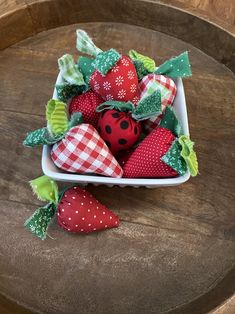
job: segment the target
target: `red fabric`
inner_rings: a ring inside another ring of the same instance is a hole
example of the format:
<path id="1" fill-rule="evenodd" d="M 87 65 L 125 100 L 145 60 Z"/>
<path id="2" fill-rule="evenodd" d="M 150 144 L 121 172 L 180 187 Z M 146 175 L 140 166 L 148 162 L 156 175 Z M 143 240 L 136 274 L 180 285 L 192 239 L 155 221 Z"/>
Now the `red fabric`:
<path id="1" fill-rule="evenodd" d="M 69 107 L 69 113 L 70 115 L 75 112 L 81 112 L 83 116 L 83 122 L 86 123 L 93 125 L 96 129 L 99 117 L 99 113 L 96 112 L 96 107 L 102 103 L 104 102 L 103 98 L 98 94 L 92 91 L 89 91 L 85 93 L 74 97 L 71 101 Z"/>
<path id="2" fill-rule="evenodd" d="M 117 110 L 108 110 L 102 112 L 98 124 L 98 130 L 101 136 L 104 140 L 112 153 L 115 155 L 122 150 L 126 150 L 132 147 L 136 143 L 139 138 L 141 134 L 141 123 L 134 120 L 131 116 L 131 112 L 121 112 Z"/>
<path id="3" fill-rule="evenodd" d="M 97 200 L 87 191 L 78 187 L 73 187 L 66 191 L 63 196 L 58 206 L 57 219 L 58 223 L 61 227 L 67 231 L 71 232 L 82 233 L 89 233 L 104 230 L 110 228 L 118 227 L 119 223 L 119 218 Z"/>
<path id="4" fill-rule="evenodd" d="M 94 173 L 106 176 L 117 177 L 121 177 L 123 172 L 122 169 L 112 154 L 103 140 L 93 126 L 86 124 L 81 124 L 70 129 L 63 140 L 53 145 L 51 152 L 51 157 L 57 167 L 66 171 L 71 172 L 84 174 L 87 173 Z"/>
<path id="5" fill-rule="evenodd" d="M 175 139 L 175 136 L 167 128 L 158 127 L 151 132 L 140 144 L 133 152 L 125 163 L 123 168 L 124 172 L 123 177 L 129 178 L 148 177 L 173 177 L 177 175 L 177 172 L 163 162 L 161 158 L 169 149 L 172 143 Z"/>
<path id="6" fill-rule="evenodd" d="M 104 76 L 99 72 L 96 69 L 91 76 L 90 81 L 90 85 L 93 91 L 97 92 L 100 95 L 106 100 L 113 100 L 126 102 L 127 101 L 132 101 L 135 105 L 139 100 L 138 79 L 136 71 L 133 63 L 130 58 L 126 56 L 122 56 L 122 57 L 112 69 Z"/>

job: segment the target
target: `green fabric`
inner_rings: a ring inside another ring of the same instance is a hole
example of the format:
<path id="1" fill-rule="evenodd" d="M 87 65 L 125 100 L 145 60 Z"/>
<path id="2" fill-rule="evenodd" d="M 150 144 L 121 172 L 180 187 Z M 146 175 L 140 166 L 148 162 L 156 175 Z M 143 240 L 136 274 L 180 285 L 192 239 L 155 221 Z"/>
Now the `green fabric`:
<path id="1" fill-rule="evenodd" d="M 89 84 L 90 78 L 95 69 L 94 60 L 93 58 L 83 57 L 85 56 L 80 56 L 78 60 L 78 67 L 80 71 L 83 75 L 85 81 L 88 86 Z"/>
<path id="2" fill-rule="evenodd" d="M 154 60 L 148 57 L 141 54 L 134 50 L 130 50 L 129 52 L 129 56 L 134 60 L 140 60 L 143 64 L 145 69 L 149 72 L 154 72 L 156 65 Z"/>
<path id="3" fill-rule="evenodd" d="M 132 111 L 132 116 L 134 119 L 139 121 L 142 120 L 150 118 L 151 116 L 158 115 L 162 112 L 161 107 L 161 94 L 159 90 L 157 90 L 147 97 L 142 98 L 136 108 Z"/>
<path id="4" fill-rule="evenodd" d="M 56 207 L 54 203 L 50 202 L 50 203 L 44 206 L 37 209 L 32 216 L 27 219 L 24 225 L 28 229 L 35 235 L 39 237 L 40 239 L 44 240 L 46 237 L 46 233 L 50 223 L 54 216 L 56 211 Z"/>
<path id="5" fill-rule="evenodd" d="M 64 134 L 68 129 L 68 119 L 66 109 L 67 105 L 64 103 L 57 100 L 52 99 L 48 101 L 46 108 L 46 118 L 48 123 L 49 131 L 50 129 L 53 135 L 57 135 Z"/>
<path id="6" fill-rule="evenodd" d="M 78 67 L 74 62 L 74 60 L 72 56 L 68 54 L 64 54 L 61 58 L 58 59 L 58 63 L 61 74 L 64 80 L 68 83 L 73 85 L 74 84 L 80 86 L 85 84 L 82 73 L 79 71 Z"/>
<path id="7" fill-rule="evenodd" d="M 159 74 L 166 75 L 173 78 L 180 77 L 184 77 L 191 76 L 191 74 L 192 76 L 191 67 L 188 56 L 188 52 L 187 51 L 177 56 L 172 58 L 168 60 L 157 68 L 157 70 L 153 73 Z"/>
<path id="8" fill-rule="evenodd" d="M 99 53 L 94 61 L 95 67 L 101 74 L 106 75 L 110 69 L 114 67 L 117 62 L 121 59 L 121 55 L 114 49 L 110 49 L 110 50 Z"/>
<path id="9" fill-rule="evenodd" d="M 55 181 L 44 175 L 30 181 L 30 185 L 33 191 L 36 195 L 39 200 L 52 202 L 56 204 L 58 203 L 59 194 L 58 189 L 58 187 Z"/>
<path id="10" fill-rule="evenodd" d="M 162 158 L 161 156 L 161 160 L 176 171 L 178 174 L 183 175 L 187 172 L 187 165 L 185 161 L 181 156 L 181 150 L 182 148 L 177 139 L 172 143 L 172 144 L 170 148 L 167 152 Z"/>
<path id="11" fill-rule="evenodd" d="M 83 123 L 82 113 L 80 112 L 76 112 L 72 114 L 70 119 L 68 129 L 70 129 L 75 126 L 80 124 Z"/>
<path id="12" fill-rule="evenodd" d="M 80 52 L 96 57 L 102 50 L 97 47 L 96 46 L 86 32 L 80 29 L 79 28 L 76 32 L 77 36 L 76 47 Z"/>
<path id="13" fill-rule="evenodd" d="M 134 59 L 131 61 L 133 61 L 137 75 L 138 79 L 138 81 L 141 81 L 143 77 L 147 75 L 148 73 L 149 75 L 149 73 L 144 66 L 143 62 L 139 60 Z"/>
<path id="14" fill-rule="evenodd" d="M 198 163 L 196 154 L 194 150 L 193 149 L 194 143 L 186 136 L 184 135 L 179 138 L 179 142 L 182 148 L 181 155 L 185 161 L 188 167 L 189 171 L 192 176 L 196 176 L 198 173 Z"/>
<path id="15" fill-rule="evenodd" d="M 183 134 L 182 128 L 181 124 L 175 114 L 174 110 L 171 106 L 167 106 L 164 113 L 163 117 L 159 125 L 160 126 L 169 129 L 174 135 L 178 137 Z"/>
<path id="16" fill-rule="evenodd" d="M 51 145 L 57 142 L 63 138 L 65 136 L 63 135 L 57 135 L 55 136 L 50 134 L 50 133 L 46 127 L 43 128 L 39 129 L 38 129 L 28 133 L 25 140 L 23 141 L 23 145 L 27 147 L 34 147 L 40 145 Z"/>
<path id="17" fill-rule="evenodd" d="M 58 84 L 55 86 L 57 93 L 58 100 L 63 101 L 61 102 L 66 102 L 71 98 L 80 94 L 88 90 L 88 85 L 84 85 L 80 86 L 73 84 L 71 85 L 67 83 L 63 83 L 65 84 Z"/>
<path id="18" fill-rule="evenodd" d="M 110 100 L 103 103 L 96 108 L 96 112 L 102 112 L 100 111 L 115 109 L 121 111 L 132 111 L 134 107 L 134 106 L 131 101 L 126 102 L 122 102 Z"/>
<path id="19" fill-rule="evenodd" d="M 162 93 L 162 90 L 165 89 L 162 85 L 157 82 L 157 81 L 154 80 L 152 81 L 148 84 L 148 87 L 144 94 L 144 96 L 142 96 L 142 99 L 149 96 L 157 90 L 159 90 L 161 94 L 161 98 L 164 98 L 165 94 L 166 93 Z"/>

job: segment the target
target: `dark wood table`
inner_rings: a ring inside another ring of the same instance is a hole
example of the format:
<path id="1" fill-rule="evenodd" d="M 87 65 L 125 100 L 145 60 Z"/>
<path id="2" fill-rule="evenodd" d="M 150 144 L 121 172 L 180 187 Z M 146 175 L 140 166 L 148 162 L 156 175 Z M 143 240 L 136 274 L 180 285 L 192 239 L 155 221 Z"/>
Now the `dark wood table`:
<path id="1" fill-rule="evenodd" d="M 235 83 L 234 76 L 230 70 L 190 44 L 165 34 L 146 28 L 121 23 L 93 22 L 61 27 L 43 32 L 20 42 L 0 52 L 0 105 L 1 145 L 0 164 L 1 176 L 0 180 L 1 194 L 0 217 L 0 293 L 33 310 L 45 313 L 131 314 L 170 313 L 208 313 L 226 301 L 231 300 L 235 290 L 235 258 L 234 149 L 235 127 L 234 123 Z M 155 59 L 158 64 L 182 51 L 189 50 L 193 73 L 192 78 L 185 79 L 184 83 L 190 124 L 191 137 L 196 143 L 200 169 L 200 175 L 177 187 L 160 188 L 155 190 L 98 186 L 88 186 L 89 191 L 121 217 L 120 228 L 85 236 L 66 234 L 53 222 L 49 232 L 52 238 L 42 241 L 31 235 L 23 226 L 24 221 L 40 203 L 31 192 L 27 181 L 41 175 L 41 149 L 29 149 L 22 146 L 25 134 L 30 130 L 44 126 L 44 111 L 47 100 L 51 97 L 58 70 L 57 59 L 65 53 L 78 54 L 75 48 L 75 28 L 82 28 L 89 32 L 99 47 L 106 49 L 111 46 L 125 54 L 132 48 Z M 230 303 L 225 313 L 234 313 L 234 303 Z"/>

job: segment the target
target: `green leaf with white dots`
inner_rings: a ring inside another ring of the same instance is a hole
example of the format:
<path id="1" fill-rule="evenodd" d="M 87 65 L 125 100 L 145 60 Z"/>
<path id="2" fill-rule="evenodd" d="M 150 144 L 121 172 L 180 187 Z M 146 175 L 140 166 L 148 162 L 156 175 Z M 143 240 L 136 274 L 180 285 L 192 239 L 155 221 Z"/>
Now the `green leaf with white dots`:
<path id="1" fill-rule="evenodd" d="M 95 67 L 101 74 L 106 75 L 110 69 L 114 67 L 117 62 L 121 59 L 121 55 L 114 49 L 113 48 L 109 50 L 104 52 L 99 53 L 96 58 L 94 62 Z"/>
<path id="2" fill-rule="evenodd" d="M 178 137 L 183 134 L 183 132 L 181 124 L 176 115 L 174 110 L 171 106 L 167 106 L 164 113 L 163 117 L 160 123 L 160 126 L 168 129 L 176 136 Z"/>
<path id="3" fill-rule="evenodd" d="M 161 113 L 161 94 L 159 90 L 157 90 L 148 96 L 143 98 L 139 103 L 132 113 L 132 117 L 136 120 L 141 121 L 139 120 L 144 120 L 150 118 L 151 116 L 158 115 Z"/>

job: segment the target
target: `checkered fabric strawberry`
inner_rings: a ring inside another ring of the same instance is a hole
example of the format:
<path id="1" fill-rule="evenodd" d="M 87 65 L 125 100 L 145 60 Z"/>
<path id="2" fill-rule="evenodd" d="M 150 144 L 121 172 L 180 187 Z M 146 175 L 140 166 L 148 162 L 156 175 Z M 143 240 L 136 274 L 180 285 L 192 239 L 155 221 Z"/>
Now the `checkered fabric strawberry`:
<path id="1" fill-rule="evenodd" d="M 90 90 L 83 94 L 73 97 L 69 105 L 69 113 L 70 115 L 75 112 L 81 112 L 82 114 L 84 123 L 87 123 L 93 125 L 96 129 L 98 123 L 99 115 L 96 111 L 96 107 L 102 103 L 103 103 L 103 99 L 96 93 Z"/>
<path id="2" fill-rule="evenodd" d="M 82 30 L 77 30 L 77 49 L 81 52 L 91 55 L 94 59 L 93 63 L 95 69 L 90 78 L 89 83 L 92 90 L 99 94 L 104 100 L 129 101 L 133 102 L 135 105 L 139 101 L 138 78 L 134 64 L 131 59 L 118 53 L 114 48 L 107 51 L 103 51 L 97 47 L 95 45 L 87 33 Z"/>
<path id="3" fill-rule="evenodd" d="M 121 177 L 123 172 L 121 167 L 113 156 L 105 143 L 93 126 L 89 124 L 81 124 L 70 129 L 62 140 L 53 145 L 51 152 L 51 157 L 57 167 L 66 171 L 70 172 L 83 174 L 88 173 L 95 173 L 101 175 L 115 177 Z"/>
<path id="4" fill-rule="evenodd" d="M 123 102 L 109 101 L 104 103 L 97 107 L 97 111 L 102 111 L 100 118 L 98 122 L 98 131 L 114 155 L 117 155 L 120 151 L 129 149 L 137 142 L 140 137 L 142 129 L 141 121 L 150 117 L 148 116 L 154 115 L 161 110 L 161 101 L 160 92 L 156 90 L 153 94 L 141 101 L 139 103 L 136 107 L 130 102 Z"/>
<path id="5" fill-rule="evenodd" d="M 76 186 L 75 187 L 68 189 L 63 195 L 58 205 L 57 218 L 58 223 L 61 227 L 67 231 L 71 232 L 82 233 L 90 233 L 103 230 L 110 228 L 118 227 L 119 223 L 119 218 L 97 200 L 87 191 Z"/>
<path id="6" fill-rule="evenodd" d="M 144 77 L 141 82 L 140 81 L 139 87 L 141 94 L 141 98 L 143 98 L 149 95 L 154 91 L 158 89 L 161 91 L 162 107 L 162 112 L 164 112 L 166 107 L 172 105 L 176 94 L 176 85 L 172 79 L 166 76 L 162 75 L 153 74 L 149 74 Z M 158 116 L 152 116 L 150 119 L 146 120 L 144 125 L 145 129 L 148 133 L 152 131 L 159 123 L 161 119 L 161 115 L 156 115 Z"/>
<path id="7" fill-rule="evenodd" d="M 140 144 L 134 151 L 130 156 L 126 162 L 123 168 L 124 172 L 123 177 L 129 178 L 148 177 L 173 177 L 178 175 L 178 173 L 170 167 L 164 163 L 161 159 L 169 149 L 175 139 L 175 137 L 170 130 L 162 127 L 158 127 L 149 134 Z"/>

